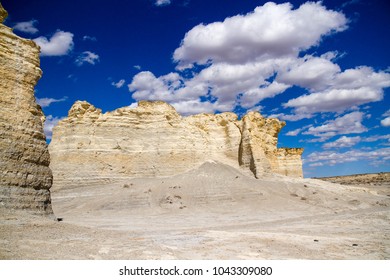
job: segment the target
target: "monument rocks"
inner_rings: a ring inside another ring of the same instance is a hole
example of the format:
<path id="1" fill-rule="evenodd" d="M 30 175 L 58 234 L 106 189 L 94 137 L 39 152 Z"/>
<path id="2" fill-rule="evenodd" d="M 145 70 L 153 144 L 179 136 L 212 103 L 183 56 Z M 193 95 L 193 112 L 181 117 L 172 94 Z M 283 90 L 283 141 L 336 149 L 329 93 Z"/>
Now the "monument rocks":
<path id="1" fill-rule="evenodd" d="M 130 177 L 161 177 L 175 175 L 197 167 L 211 159 L 244 170 L 258 178 L 264 175 L 275 173 L 302 178 L 302 168 L 301 155 L 304 149 L 291 149 L 277 148 L 277 135 L 285 123 L 273 118 L 265 118 L 257 112 L 250 112 L 240 120 L 235 113 L 201 114 L 184 117 L 180 116 L 172 106 L 162 101 L 141 101 L 136 108 L 123 107 L 111 112 L 103 113 L 92 105 L 84 101 L 77 101 L 70 110 L 67 118 L 60 121 L 53 131 L 53 136 L 49 148 L 51 156 L 51 166 L 55 178 L 54 185 L 59 187 L 109 183 L 123 180 Z"/>
<path id="2" fill-rule="evenodd" d="M 34 95 L 34 88 L 42 73 L 39 64 L 39 48 L 33 41 L 21 38 L 14 34 L 11 29 L 2 24 L 7 15 L 0 3 L 0 101 L 1 105 L 0 124 L 0 207 L 15 209 L 27 209 L 45 213 L 51 213 L 50 188 L 52 184 L 52 173 L 49 167 L 50 160 L 42 123 L 44 116 L 40 107 L 36 102 Z"/>

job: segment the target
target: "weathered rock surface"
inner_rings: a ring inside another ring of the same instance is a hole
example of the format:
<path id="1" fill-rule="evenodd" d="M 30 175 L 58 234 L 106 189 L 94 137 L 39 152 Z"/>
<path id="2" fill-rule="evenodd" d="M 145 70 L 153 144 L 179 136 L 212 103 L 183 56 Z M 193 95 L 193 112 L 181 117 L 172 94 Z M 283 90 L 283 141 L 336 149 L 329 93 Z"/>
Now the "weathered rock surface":
<path id="1" fill-rule="evenodd" d="M 101 110 L 84 101 L 78 101 L 71 108 L 67 118 L 63 120 L 54 128 L 52 140 L 49 146 L 51 157 L 51 167 L 54 177 L 54 185 L 58 187 L 67 186 L 67 187 L 119 181 L 130 177 L 155 177 L 176 175 L 194 168 L 209 160 L 217 161 L 252 172 L 256 177 L 271 173 L 302 177 L 301 149 L 290 150 L 286 149 L 277 149 L 277 136 L 284 123 L 276 119 L 266 119 L 258 113 L 249 113 L 240 121 L 234 113 L 210 114 L 202 114 L 185 117 L 180 116 L 172 106 L 164 102 L 158 101 L 150 102 L 141 100 L 137 108 L 126 107 L 102 114 Z"/>
<path id="2" fill-rule="evenodd" d="M 0 3 L 0 101 L 1 105 L 0 124 L 0 207 L 13 208 L 32 209 L 51 214 L 50 194 L 49 190 L 52 184 L 52 174 L 48 164 L 50 160 L 42 123 L 44 117 L 40 107 L 36 103 L 34 95 L 34 87 L 42 73 L 39 67 L 39 48 L 33 41 L 21 38 L 13 34 L 12 30 L 2 24 L 7 15 Z"/>
<path id="3" fill-rule="evenodd" d="M 303 153 L 303 149 L 295 148 L 296 149 L 277 148 L 278 135 L 280 131 L 286 124 L 274 118 L 265 118 L 257 112 L 250 112 L 242 118 L 241 125 L 241 134 L 242 134 L 238 158 L 240 165 L 250 169 L 257 179 L 264 174 L 271 173 L 278 173 L 284 175 L 296 177 L 302 177 L 302 167 L 301 154 Z"/>

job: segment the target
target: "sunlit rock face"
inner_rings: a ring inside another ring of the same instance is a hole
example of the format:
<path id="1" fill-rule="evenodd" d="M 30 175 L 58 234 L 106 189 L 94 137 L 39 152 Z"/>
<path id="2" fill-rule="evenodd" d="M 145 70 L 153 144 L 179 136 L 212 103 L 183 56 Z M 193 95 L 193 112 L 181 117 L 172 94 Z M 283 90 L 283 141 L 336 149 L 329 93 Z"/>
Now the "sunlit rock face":
<path id="1" fill-rule="evenodd" d="M 49 167 L 50 158 L 43 129 L 44 116 L 40 107 L 36 102 L 34 94 L 34 88 L 42 73 L 39 64 L 39 48 L 33 41 L 21 38 L 14 34 L 11 29 L 2 24 L 7 15 L 0 3 L 0 101 L 1 105 L 0 124 L 0 208 L 28 209 L 43 213 L 52 213 L 49 187 L 52 185 L 52 173 Z"/>
<path id="2" fill-rule="evenodd" d="M 277 136 L 284 123 L 272 118 L 268 119 L 263 117 L 258 113 L 249 113 L 239 121 L 235 113 L 209 114 L 201 114 L 185 117 L 180 116 L 171 105 L 160 101 L 141 101 L 136 108 L 124 107 L 111 112 L 103 113 L 92 105 L 84 101 L 77 101 L 69 111 L 68 117 L 59 122 L 53 131 L 53 136 L 49 147 L 55 188 L 115 182 L 131 177 L 159 177 L 175 175 L 197 167 L 206 161 L 213 160 L 243 169 L 257 177 L 272 173 L 302 177 L 301 148 L 292 153 L 287 149 L 277 149 Z"/>

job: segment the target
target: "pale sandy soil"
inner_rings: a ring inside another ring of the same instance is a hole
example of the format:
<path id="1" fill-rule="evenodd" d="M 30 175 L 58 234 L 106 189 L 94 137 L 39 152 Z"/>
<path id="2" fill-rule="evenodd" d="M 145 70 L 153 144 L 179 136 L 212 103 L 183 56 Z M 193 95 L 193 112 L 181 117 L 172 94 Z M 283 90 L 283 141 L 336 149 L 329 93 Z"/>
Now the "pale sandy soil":
<path id="1" fill-rule="evenodd" d="M 390 259 L 390 189 L 389 184 L 356 186 L 339 185 L 317 180 L 288 178 L 280 176 L 269 177 L 256 180 L 229 166 L 213 163 L 207 163 L 197 169 L 174 177 L 147 179 L 130 179 L 119 184 L 93 186 L 69 189 L 63 188 L 52 191 L 53 207 L 56 217 L 64 219 L 60 222 L 18 211 L 0 211 L 0 259 L 7 259 Z"/>

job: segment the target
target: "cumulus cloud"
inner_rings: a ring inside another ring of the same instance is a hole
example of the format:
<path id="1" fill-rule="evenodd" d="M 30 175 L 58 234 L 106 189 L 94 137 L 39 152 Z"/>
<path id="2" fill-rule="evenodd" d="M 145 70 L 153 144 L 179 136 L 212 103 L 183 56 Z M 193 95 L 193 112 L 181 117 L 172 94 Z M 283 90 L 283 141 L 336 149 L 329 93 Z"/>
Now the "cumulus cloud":
<path id="1" fill-rule="evenodd" d="M 66 101 L 68 97 L 66 96 L 64 97 L 59 99 L 49 98 L 36 98 L 36 102 L 43 108 L 48 107 L 53 103 Z"/>
<path id="2" fill-rule="evenodd" d="M 75 61 L 75 63 L 79 66 L 81 66 L 85 64 L 86 63 L 93 65 L 94 65 L 100 61 L 99 55 L 89 51 L 85 51 L 79 55 Z"/>
<path id="3" fill-rule="evenodd" d="M 324 149 L 338 148 L 342 148 L 351 147 L 355 145 L 361 141 L 361 137 L 360 136 L 352 137 L 343 136 L 338 139 L 332 142 L 325 143 L 323 146 Z"/>
<path id="4" fill-rule="evenodd" d="M 386 147 L 367 151 L 354 149 L 346 152 L 325 151 L 321 152 L 314 152 L 308 155 L 305 160 L 305 163 L 307 163 L 311 166 L 334 165 L 342 163 L 352 162 L 359 161 L 363 161 L 367 162 L 372 165 L 383 164 L 390 161 L 390 148 Z"/>
<path id="5" fill-rule="evenodd" d="M 51 139 L 52 137 L 52 132 L 53 128 L 57 125 L 60 120 L 65 119 L 62 117 L 53 117 L 52 115 L 48 115 L 44 123 L 44 132 L 46 136 L 47 139 Z"/>
<path id="6" fill-rule="evenodd" d="M 214 104 L 210 102 L 206 101 L 202 102 L 201 100 L 189 100 L 185 101 L 177 102 L 172 103 L 172 105 L 177 111 L 183 115 L 189 115 L 203 113 L 211 113 L 215 111 L 217 106 Z"/>
<path id="7" fill-rule="evenodd" d="M 332 74 L 327 82 L 328 86 L 325 90 L 311 93 L 291 100 L 284 104 L 284 107 L 293 107 L 296 112 L 304 112 L 308 113 L 321 112 L 342 112 L 354 106 L 356 106 L 371 102 L 380 101 L 383 99 L 383 88 L 390 87 L 390 73 L 381 72 L 377 73 L 372 68 L 365 66 L 352 69 L 348 69 L 343 72 Z M 321 81 L 325 81 L 325 79 L 321 79 Z"/>
<path id="8" fill-rule="evenodd" d="M 171 103 L 179 113 L 185 115 L 205 112 L 222 111 L 229 111 L 231 107 L 224 102 L 201 100 L 201 97 L 208 97 L 212 100 L 212 96 L 207 96 L 208 88 L 207 84 L 195 82 L 194 80 L 186 80 L 177 73 L 171 73 L 158 77 L 156 77 L 151 71 L 142 71 L 133 77 L 132 83 L 128 85 L 130 91 L 134 91 L 132 97 L 137 100 L 141 100 L 145 99 L 152 100 L 162 100 Z"/>
<path id="9" fill-rule="evenodd" d="M 333 79 L 335 78 L 336 74 L 340 72 L 340 67 L 336 64 L 329 60 L 335 56 L 328 53 L 320 57 L 315 57 L 311 55 L 307 55 L 302 58 L 299 58 L 295 60 L 284 69 L 278 72 L 277 80 L 286 84 L 295 85 L 312 90 L 322 90 L 326 88 L 331 84 Z"/>
<path id="10" fill-rule="evenodd" d="M 54 33 L 54 35 L 49 39 L 42 36 L 32 40 L 39 45 L 41 52 L 41 56 L 60 56 L 68 54 L 72 50 L 74 46 L 73 37 L 74 36 L 72 33 L 59 30 Z"/>
<path id="11" fill-rule="evenodd" d="M 300 51 L 305 50 L 319 43 L 322 36 L 345 29 L 347 25 L 347 18 L 341 13 L 328 10 L 319 2 L 308 2 L 294 10 L 290 3 L 278 4 L 268 2 L 263 6 L 259 6 L 252 13 L 230 17 L 221 22 L 217 22 L 206 25 L 202 24 L 195 27 L 186 34 L 179 48 L 175 50 L 173 58 L 179 63 L 179 67 L 191 67 L 193 63 L 204 64 L 210 61 L 215 62 L 226 62 L 235 64 L 255 61 L 269 57 L 277 57 L 289 55 L 296 56 Z"/>
<path id="12" fill-rule="evenodd" d="M 390 117 L 388 117 L 382 120 L 381 121 L 381 125 L 385 127 L 389 127 L 390 125 Z"/>
<path id="13" fill-rule="evenodd" d="M 312 117 L 321 112 L 333 112 L 342 113 L 347 109 L 383 99 L 383 89 L 390 86 L 390 73 L 376 72 L 371 68 L 365 66 L 343 70 L 333 61 L 340 56 L 335 52 L 328 52 L 320 56 L 304 54 L 309 48 L 320 44 L 323 38 L 347 28 L 348 21 L 342 13 L 326 9 L 321 2 L 308 2 L 295 9 L 290 3 L 280 4 L 269 2 L 250 13 L 226 18 L 224 21 L 198 25 L 186 33 L 179 47 L 174 51 L 173 58 L 177 65 L 178 72 L 158 77 L 148 71 L 139 72 L 128 87 L 134 99 L 158 99 L 177 104 L 192 101 L 208 110 L 215 103 L 214 107 L 230 111 L 238 107 L 249 109 L 261 107 L 260 102 L 267 98 L 273 98 L 294 86 L 302 88 L 301 96 L 287 101 L 283 106 L 292 112 L 272 115 L 283 119 L 294 121 Z M 175 82 L 170 81 L 167 76 L 175 77 Z M 184 104 L 180 108 L 188 108 Z"/>
<path id="14" fill-rule="evenodd" d="M 39 30 L 34 26 L 39 22 L 36 20 L 29 20 L 31 21 L 24 22 L 20 22 L 15 24 L 13 27 L 14 30 L 17 30 L 21 32 L 31 34 L 36 34 Z"/>
<path id="15" fill-rule="evenodd" d="M 156 0 L 155 5 L 158 6 L 164 6 L 169 5 L 171 4 L 171 0 Z"/>
<path id="16" fill-rule="evenodd" d="M 123 79 L 119 80 L 119 81 L 115 83 L 116 82 L 112 82 L 111 85 L 117 88 L 122 88 L 125 83 L 125 81 L 126 80 Z"/>
<path id="17" fill-rule="evenodd" d="M 320 138 L 322 142 L 336 135 L 344 134 L 361 133 L 366 132 L 367 128 L 362 124 L 362 122 L 364 115 L 362 112 L 351 112 L 353 113 L 346 114 L 333 120 L 326 121 L 323 125 L 317 126 L 312 126 L 306 131 L 301 134 L 312 135 Z"/>
<path id="18" fill-rule="evenodd" d="M 143 71 L 134 76 L 132 82 L 129 86 L 129 91 L 135 91 L 133 98 L 137 100 L 141 100 L 145 99 L 152 100 L 162 100 L 167 102 L 171 102 L 175 100 L 175 90 L 179 89 L 180 86 L 183 81 L 179 74 L 175 73 L 171 73 L 157 78 L 152 72 L 148 71 Z"/>
<path id="19" fill-rule="evenodd" d="M 278 94 L 283 93 L 286 89 L 290 87 L 289 85 L 282 83 L 280 83 L 275 81 L 271 83 L 265 83 L 265 84 L 261 86 L 256 88 L 252 88 L 246 91 L 245 92 L 240 100 L 240 103 L 242 107 L 249 108 L 253 106 L 264 99 L 273 97 Z"/>
<path id="20" fill-rule="evenodd" d="M 295 108 L 297 112 L 305 112 L 309 113 L 324 112 L 342 112 L 352 107 L 366 103 L 371 102 L 378 101 L 382 100 L 383 96 L 383 91 L 377 91 L 371 88 L 363 87 L 364 88 L 350 89 L 332 89 L 328 91 L 324 92 L 318 92 L 307 95 L 304 95 L 297 98 L 291 100 L 284 104 L 285 108 L 291 107 Z"/>
<path id="21" fill-rule="evenodd" d="M 381 125 L 385 127 L 386 127 L 390 126 L 390 110 L 388 110 L 381 116 L 386 117 L 382 120 L 381 121 Z"/>

